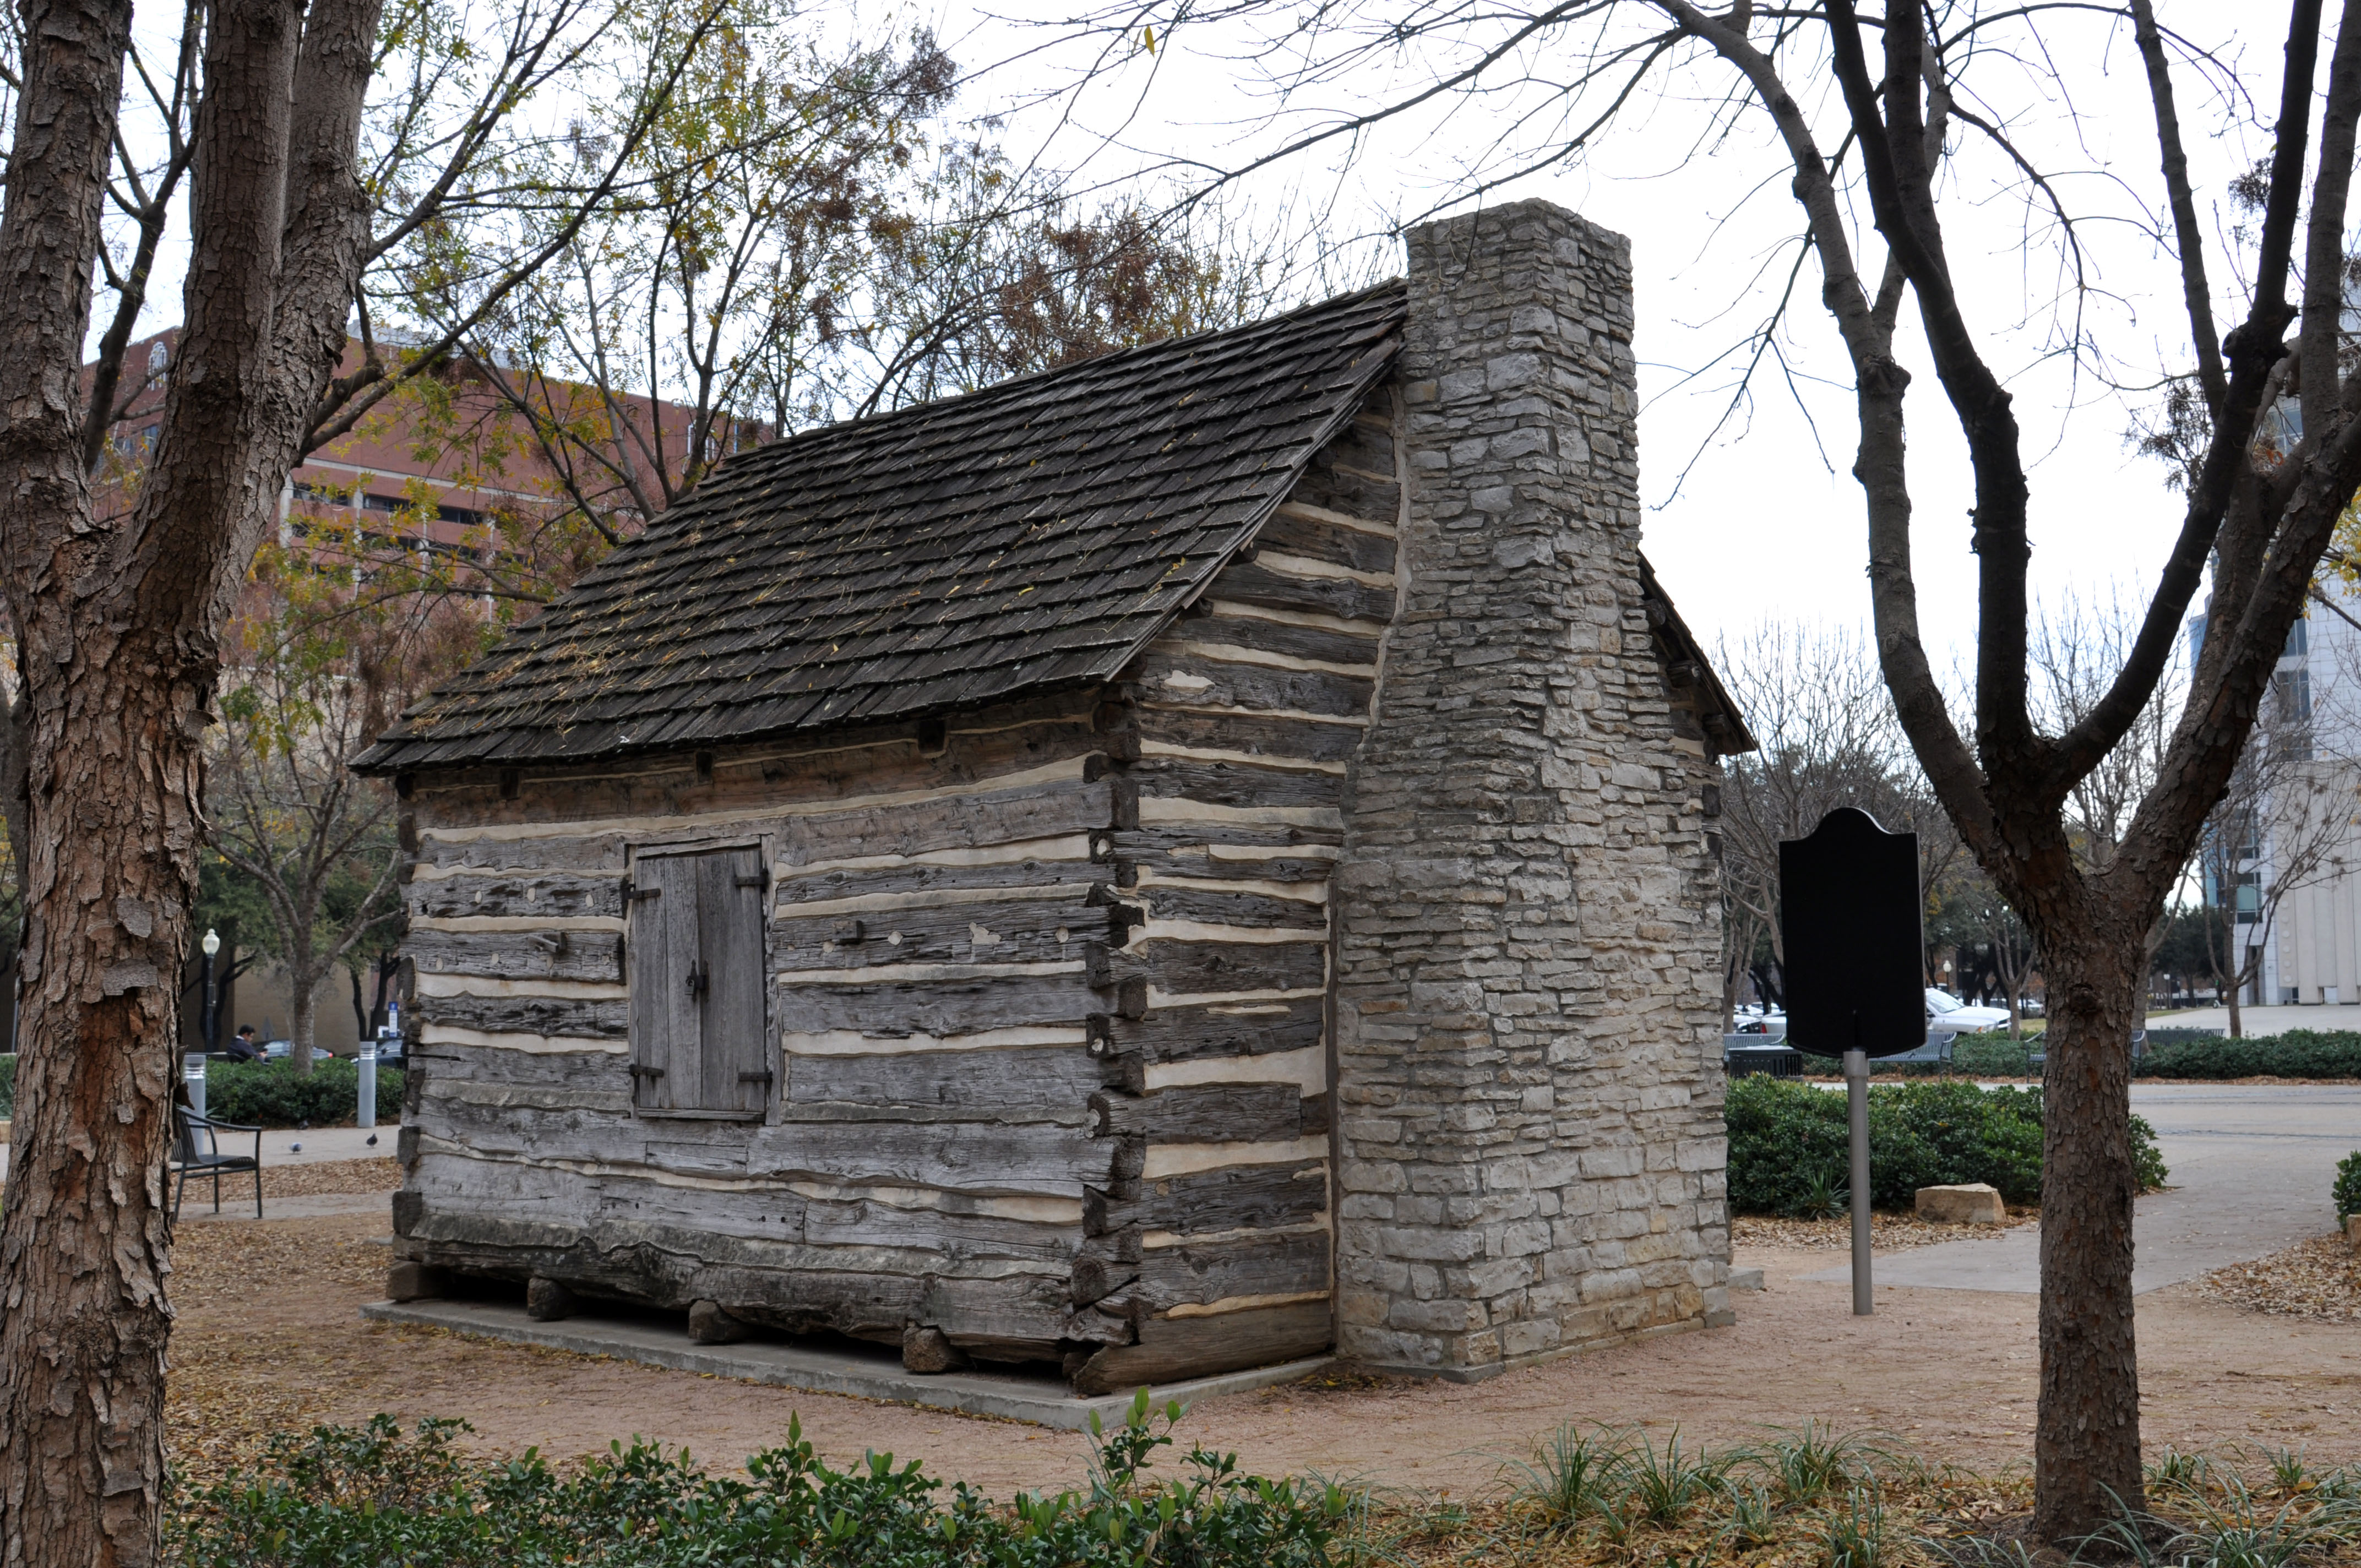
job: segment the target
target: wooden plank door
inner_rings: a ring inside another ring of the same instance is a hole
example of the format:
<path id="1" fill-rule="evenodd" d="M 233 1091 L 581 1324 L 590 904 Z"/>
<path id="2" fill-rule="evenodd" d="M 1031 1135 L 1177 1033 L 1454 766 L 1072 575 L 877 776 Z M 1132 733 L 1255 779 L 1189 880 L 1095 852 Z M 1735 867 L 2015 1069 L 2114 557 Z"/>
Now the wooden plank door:
<path id="1" fill-rule="evenodd" d="M 698 1106 L 708 1111 L 760 1113 L 765 1107 L 772 1080 L 766 1036 L 764 903 L 767 883 L 759 850 L 744 848 L 712 852 L 698 858 L 697 903 L 705 977 L 702 1025 L 703 1058 Z"/>
<path id="2" fill-rule="evenodd" d="M 696 993 L 700 970 L 697 872 L 699 855 L 638 856 L 633 862 L 630 945 L 632 1065 L 637 1106 L 653 1111 L 697 1108 L 701 1102 L 702 1012 Z"/>

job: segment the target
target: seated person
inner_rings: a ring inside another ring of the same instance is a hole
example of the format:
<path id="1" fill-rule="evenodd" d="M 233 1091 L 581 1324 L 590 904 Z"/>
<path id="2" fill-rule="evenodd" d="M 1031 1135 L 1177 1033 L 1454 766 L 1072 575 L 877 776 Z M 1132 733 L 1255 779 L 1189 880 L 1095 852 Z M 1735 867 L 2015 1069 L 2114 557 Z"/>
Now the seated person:
<path id="1" fill-rule="evenodd" d="M 255 1027 L 251 1024 L 240 1025 L 225 1053 L 231 1061 L 245 1062 L 262 1059 L 264 1053 Z"/>

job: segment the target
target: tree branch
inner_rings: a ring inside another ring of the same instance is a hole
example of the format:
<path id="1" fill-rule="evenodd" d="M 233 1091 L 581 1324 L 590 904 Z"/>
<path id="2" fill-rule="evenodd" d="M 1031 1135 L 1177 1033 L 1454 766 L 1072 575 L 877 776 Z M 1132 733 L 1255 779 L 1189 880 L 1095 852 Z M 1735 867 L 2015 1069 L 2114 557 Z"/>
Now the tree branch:
<path id="1" fill-rule="evenodd" d="M 2164 42 L 2156 22 L 2153 0 L 2128 0 L 2135 25 L 2135 38 L 2145 65 L 2157 126 L 2162 170 L 2174 224 L 2184 301 L 2191 325 L 2200 383 L 2210 411 L 2219 419 L 2227 389 L 2204 259 L 2203 238 L 2195 209 Z"/>

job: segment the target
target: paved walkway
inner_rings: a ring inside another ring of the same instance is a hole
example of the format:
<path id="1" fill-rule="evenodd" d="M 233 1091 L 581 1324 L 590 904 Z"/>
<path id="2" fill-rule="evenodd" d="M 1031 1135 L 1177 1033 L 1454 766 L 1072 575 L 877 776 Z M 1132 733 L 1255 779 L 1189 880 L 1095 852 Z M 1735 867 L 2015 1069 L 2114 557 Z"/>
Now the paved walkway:
<path id="1" fill-rule="evenodd" d="M 2235 1263 L 2258 1258 L 2334 1227 L 2329 1195 L 2335 1162 L 2361 1146 L 2361 1085 L 2282 1086 L 2135 1084 L 2132 1109 L 2154 1126 L 2169 1172 L 2169 1190 L 2140 1198 L 2135 1211 L 2135 1291 L 2144 1293 Z M 1878 1257 L 1872 1262 L 1876 1284 L 2033 1294 L 2038 1289 L 2038 1226 L 2025 1226 L 1992 1238 L 1942 1244 Z M 1808 1276 L 1817 1281 L 1849 1278 L 1849 1265 Z"/>
<path id="2" fill-rule="evenodd" d="M 2361 1031 L 2361 1002 L 2338 1004 L 2251 1006 L 2240 1008 L 2240 1029 L 2245 1036 L 2267 1036 L 2292 1030 Z M 2147 1019 L 2148 1026 L 2159 1028 L 2205 1028 L 2227 1030 L 2229 1011 L 2223 1006 L 2170 1013 L 2151 1013 Z"/>
<path id="3" fill-rule="evenodd" d="M 372 1214 L 390 1218 L 391 1193 L 373 1192 L 266 1197 L 264 1218 L 273 1221 L 352 1214 Z M 247 1176 L 242 1192 L 230 1177 L 224 1179 L 220 1212 L 214 1212 L 210 1180 L 192 1187 L 183 1201 L 181 1223 L 244 1221 L 250 1223 L 255 1220 L 252 1179 Z"/>
<path id="4" fill-rule="evenodd" d="M 266 1168 L 345 1161 L 371 1157 L 393 1157 L 398 1124 L 389 1118 L 375 1129 L 335 1127 L 300 1131 L 281 1129 L 265 1130 L 262 1135 L 262 1159 Z M 0 1145 L 0 1180 L 5 1180 L 8 1167 L 9 1148 Z"/>

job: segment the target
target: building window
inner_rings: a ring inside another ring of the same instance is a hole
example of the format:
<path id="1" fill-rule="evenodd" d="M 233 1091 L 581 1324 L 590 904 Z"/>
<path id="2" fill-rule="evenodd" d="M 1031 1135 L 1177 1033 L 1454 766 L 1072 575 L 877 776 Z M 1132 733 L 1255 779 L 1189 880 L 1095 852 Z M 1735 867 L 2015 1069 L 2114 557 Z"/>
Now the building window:
<path id="1" fill-rule="evenodd" d="M 170 351 L 167 345 L 159 340 L 151 345 L 148 356 L 148 372 L 151 378 L 160 376 L 169 364 Z"/>
<path id="2" fill-rule="evenodd" d="M 758 1116 L 768 1103 L 773 1079 L 765 1023 L 764 905 L 767 883 L 759 849 L 746 846 L 701 851 L 653 853 L 634 857 L 631 876 L 628 942 L 631 1067 L 635 1105 L 644 1113 Z"/>
<path id="3" fill-rule="evenodd" d="M 2271 679 L 2276 701 L 2278 720 L 2283 724 L 2301 723 L 2310 719 L 2312 707 L 2308 670 L 2299 669 L 2276 673 Z"/>

